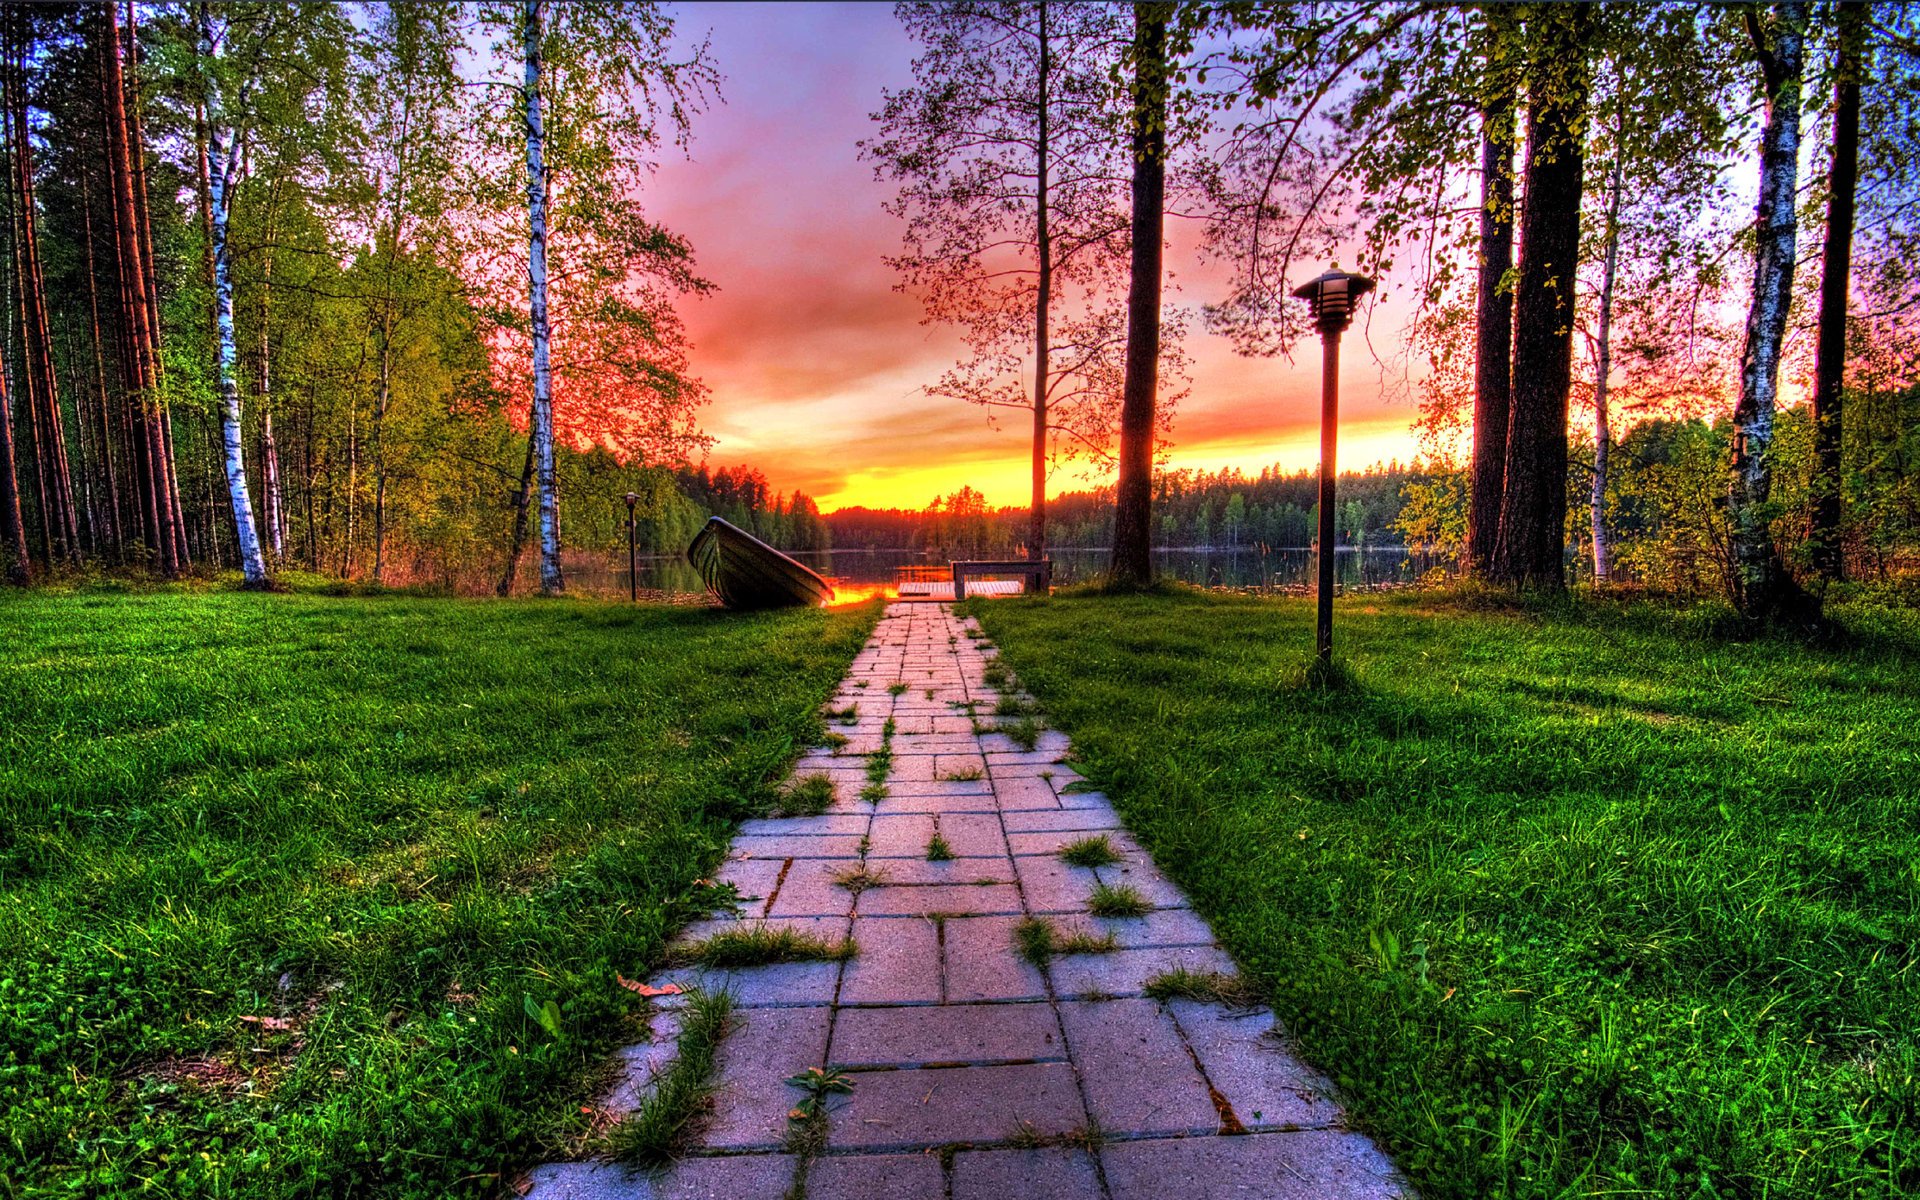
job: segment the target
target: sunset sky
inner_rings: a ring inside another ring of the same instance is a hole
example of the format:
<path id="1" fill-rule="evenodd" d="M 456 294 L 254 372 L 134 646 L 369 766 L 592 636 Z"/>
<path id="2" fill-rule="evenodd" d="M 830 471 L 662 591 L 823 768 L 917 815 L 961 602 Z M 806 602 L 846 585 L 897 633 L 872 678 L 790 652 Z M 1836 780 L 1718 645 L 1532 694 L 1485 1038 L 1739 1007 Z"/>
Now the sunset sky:
<path id="1" fill-rule="evenodd" d="M 884 88 L 908 83 L 914 48 L 886 4 L 688 4 L 676 8 L 687 36 L 711 30 L 713 52 L 725 76 L 725 102 L 697 120 L 691 160 L 672 156 L 655 177 L 648 203 L 654 215 L 691 239 L 717 294 L 686 306 L 696 370 L 713 390 L 703 424 L 717 439 L 712 461 L 758 465 L 782 491 L 800 487 L 828 509 L 851 505 L 917 507 L 967 484 L 996 504 L 1027 503 L 1029 431 L 1011 421 L 992 429 L 984 410 L 922 392 L 959 353 L 958 340 L 944 328 L 922 326 L 919 300 L 894 290 L 895 277 L 881 257 L 899 249 L 900 224 L 880 210 L 890 191 L 856 155 Z M 1223 339 L 1197 331 L 1188 347 L 1194 360 L 1193 394 L 1178 409 L 1171 462 L 1177 467 L 1310 468 L 1317 461 L 1319 352 L 1310 345 L 1294 361 L 1239 358 Z M 1342 380 L 1341 467 L 1350 468 L 1415 454 L 1410 402 L 1384 400 L 1398 323 L 1391 298 L 1348 335 Z M 1182 287 L 1172 300 L 1192 304 L 1218 297 L 1217 276 L 1190 251 L 1195 232 L 1173 224 L 1168 266 Z M 1067 467 L 1053 478 L 1056 493 L 1089 486 L 1077 467 Z"/>

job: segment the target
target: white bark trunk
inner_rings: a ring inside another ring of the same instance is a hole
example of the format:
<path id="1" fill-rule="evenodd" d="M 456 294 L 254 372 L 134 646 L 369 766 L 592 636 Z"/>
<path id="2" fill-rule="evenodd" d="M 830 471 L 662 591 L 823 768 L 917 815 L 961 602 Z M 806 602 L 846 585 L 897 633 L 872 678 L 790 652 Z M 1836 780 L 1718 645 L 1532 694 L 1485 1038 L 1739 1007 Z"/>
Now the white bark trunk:
<path id="1" fill-rule="evenodd" d="M 268 576 L 250 497 L 243 449 L 241 404 L 238 387 L 229 232 L 229 214 L 237 157 L 214 96 L 209 96 L 208 108 L 210 148 L 209 205 L 213 239 L 218 378 L 221 396 L 222 434 L 225 472 L 244 578 L 249 587 L 265 586 Z M 215 56 L 209 10 L 202 8 L 199 51 L 207 61 Z"/>
<path id="2" fill-rule="evenodd" d="M 558 502 L 555 466 L 548 313 L 546 248 L 547 230 L 544 131 L 541 106 L 541 41 L 544 0 L 526 0 L 524 37 L 526 149 L 528 175 L 530 316 L 533 362 L 533 411 L 531 436 L 535 454 L 539 512 L 541 591 L 545 594 L 557 594 L 564 590 L 559 553 Z"/>
<path id="3" fill-rule="evenodd" d="M 1610 548 L 1605 519 L 1605 497 L 1610 457 L 1609 394 L 1611 362 L 1611 314 L 1617 277 L 1620 238 L 1619 217 L 1623 191 L 1623 137 L 1616 140 L 1615 157 L 1609 183 L 1605 251 L 1597 323 L 1595 355 L 1595 458 L 1590 500 L 1590 523 L 1593 546 L 1593 565 L 1596 585 L 1610 583 Z"/>
<path id="4" fill-rule="evenodd" d="M 1734 416 L 1733 479 L 1730 494 L 1736 601 L 1748 614 L 1761 615 L 1778 608 L 1786 587 L 1784 571 L 1774 548 L 1766 510 L 1770 494 L 1770 460 L 1780 358 L 1797 256 L 1797 216 L 1795 200 L 1799 148 L 1806 4 L 1784 2 L 1776 4 L 1770 46 L 1755 15 L 1747 18 L 1766 84 L 1767 116 L 1762 136 L 1754 282 L 1741 365 L 1741 392 Z"/>

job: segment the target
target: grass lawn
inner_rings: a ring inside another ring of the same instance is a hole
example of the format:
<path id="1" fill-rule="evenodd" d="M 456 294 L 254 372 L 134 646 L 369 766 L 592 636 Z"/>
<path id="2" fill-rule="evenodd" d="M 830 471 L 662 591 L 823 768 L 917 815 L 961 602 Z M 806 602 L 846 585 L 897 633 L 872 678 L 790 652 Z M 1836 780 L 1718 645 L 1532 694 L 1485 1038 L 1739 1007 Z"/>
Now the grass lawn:
<path id="1" fill-rule="evenodd" d="M 1176 594 L 973 604 L 987 631 L 1163 866 L 1185 886 L 1290 1026 L 1308 1058 L 1338 1079 L 1359 1122 L 1378 1136 L 1426 1196 L 1885 1197 L 1920 1195 L 1920 621 L 1912 611 L 1841 610 L 1852 637 L 1842 649 L 1720 638 L 1706 616 L 1608 600 L 1532 608 L 1435 594 L 1341 600 L 1335 632 L 1353 682 L 1345 691 L 1315 692 L 1302 684 L 1312 642 L 1311 602 Z"/>
<path id="2" fill-rule="evenodd" d="M 641 977 L 675 926 L 716 895 L 698 881 L 716 866 L 736 816 L 764 804 L 792 756 L 820 733 L 818 712 L 877 616 L 876 608 L 739 617 L 695 609 L 595 604 L 171 592 L 0 595 L 0 1196 L 452 1196 L 492 1194 L 510 1174 L 584 1134 L 582 1107 L 611 1044 L 633 1039 L 637 1000 L 614 976 Z"/>

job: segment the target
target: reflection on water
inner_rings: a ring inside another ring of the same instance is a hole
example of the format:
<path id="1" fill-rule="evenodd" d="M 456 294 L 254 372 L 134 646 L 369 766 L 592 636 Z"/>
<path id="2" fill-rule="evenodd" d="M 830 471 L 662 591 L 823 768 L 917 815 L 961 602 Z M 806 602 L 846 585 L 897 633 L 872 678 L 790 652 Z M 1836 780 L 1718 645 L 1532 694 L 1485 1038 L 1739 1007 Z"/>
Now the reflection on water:
<path id="1" fill-rule="evenodd" d="M 1256 591 L 1282 591 L 1309 588 L 1314 583 L 1315 555 L 1311 548 L 1244 548 L 1214 550 L 1156 549 L 1156 568 L 1164 577 L 1201 586 Z M 895 581 L 898 567 L 912 565 L 945 567 L 946 558 L 929 552 L 842 550 L 794 553 L 794 557 L 834 582 L 842 600 L 855 590 L 864 597 Z M 1415 582 L 1431 570 L 1451 571 L 1451 557 L 1398 546 L 1337 549 L 1336 578 L 1343 587 L 1382 587 Z M 639 559 L 637 585 L 645 592 L 698 596 L 705 590 L 699 576 L 683 556 L 656 555 Z M 1103 575 L 1110 557 L 1107 549 L 1053 549 L 1056 586 L 1085 581 Z M 608 562 L 601 566 L 570 566 L 569 590 L 589 594 L 624 594 L 627 586 L 626 562 Z"/>

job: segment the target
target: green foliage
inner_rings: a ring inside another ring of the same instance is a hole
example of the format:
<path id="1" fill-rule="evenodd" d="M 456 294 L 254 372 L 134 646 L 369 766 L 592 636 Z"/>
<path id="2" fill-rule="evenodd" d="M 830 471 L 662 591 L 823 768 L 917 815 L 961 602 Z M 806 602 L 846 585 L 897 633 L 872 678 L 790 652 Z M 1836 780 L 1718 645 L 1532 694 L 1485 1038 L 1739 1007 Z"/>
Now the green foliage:
<path id="1" fill-rule="evenodd" d="M 1146 916 L 1152 907 L 1137 890 L 1128 885 L 1109 885 L 1101 882 L 1091 891 L 1089 899 L 1089 910 L 1094 916 L 1106 918 L 1134 918 Z"/>
<path id="2" fill-rule="evenodd" d="M 0 963 L 0 1177 L 21 1194 L 131 1195 L 162 1180 L 169 1196 L 483 1196 L 521 1165 L 557 1154 L 587 1131 L 581 1111 L 606 1050 L 631 1038 L 638 999 L 615 982 L 649 970 L 680 923 L 708 909 L 701 881 L 720 862 L 735 818 L 756 811 L 818 728 L 816 714 L 872 625 L 871 610 L 724 616 L 703 609 L 226 593 L 197 585 L 149 593 L 119 589 L 0 596 Z"/>
<path id="3" fill-rule="evenodd" d="M 1173 999 L 1185 999 L 1240 1008 L 1253 1008 L 1263 1004 L 1257 989 L 1245 978 L 1216 972 L 1194 972 L 1182 967 L 1155 975 L 1146 981 L 1142 993 L 1163 1003 Z"/>
<path id="4" fill-rule="evenodd" d="M 789 1120 L 806 1121 L 823 1114 L 826 1100 L 834 1094 L 850 1094 L 855 1088 L 855 1082 L 839 1069 L 811 1067 L 805 1071 L 784 1081 L 789 1086 L 802 1090 L 805 1094 L 801 1101 L 789 1112 Z"/>
<path id="5" fill-rule="evenodd" d="M 1063 934 L 1051 920 L 1043 917 L 1028 917 L 1015 926 L 1013 937 L 1016 948 L 1022 957 L 1036 966 L 1045 967 L 1054 956 L 1063 955 L 1112 953 L 1118 949 L 1117 938 L 1111 933 L 1094 933 L 1080 928 Z"/>
<path id="6" fill-rule="evenodd" d="M 1070 865 L 1087 868 L 1094 868 L 1111 865 L 1122 860 L 1105 834 L 1087 836 L 1075 840 L 1062 847 L 1057 854 L 1059 858 Z"/>
<path id="7" fill-rule="evenodd" d="M 951 861 L 956 857 L 950 845 L 943 836 L 936 832 L 929 840 L 926 850 L 926 861 L 940 862 Z"/>
<path id="8" fill-rule="evenodd" d="M 1335 633 L 1356 685 L 1342 692 L 1286 689 L 1282 681 L 1312 652 L 1311 604 L 1182 594 L 978 606 L 978 614 L 1138 836 L 1189 894 L 1312 1061 L 1334 1075 L 1357 1122 L 1378 1136 L 1424 1197 L 1911 1195 L 1920 1185 L 1920 1050 L 1909 1015 L 1920 1009 L 1920 795 L 1910 781 L 1920 749 L 1920 624 L 1913 611 L 1830 603 L 1842 631 L 1831 644 L 1718 633 L 1720 610 L 1607 600 L 1535 605 L 1474 594 L 1393 596 L 1339 609 Z"/>
<path id="9" fill-rule="evenodd" d="M 798 780 L 779 792 L 770 811 L 772 816 L 784 818 L 817 816 L 825 812 L 834 803 L 835 789 L 832 777 L 822 773 L 815 773 Z"/>
<path id="10" fill-rule="evenodd" d="M 783 927 L 777 928 L 757 924 L 718 932 L 696 942 L 668 947 L 666 961 L 675 965 L 695 965 L 712 969 L 731 969 L 805 961 L 844 961 L 855 957 L 858 949 L 851 938 L 832 941 Z"/>
<path id="11" fill-rule="evenodd" d="M 639 1111 L 613 1127 L 607 1134 L 608 1147 L 614 1157 L 644 1167 L 663 1167 L 685 1150 L 693 1129 L 713 1093 L 712 1073 L 718 1046 L 729 1031 L 734 1000 L 729 993 L 689 992 L 681 1014 L 674 1060 L 657 1081 Z"/>

